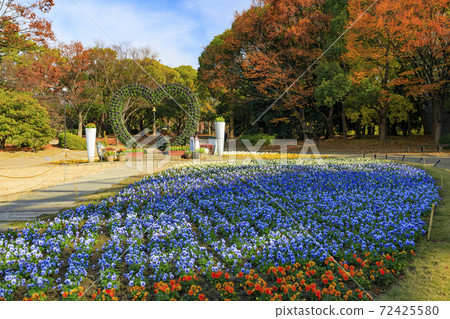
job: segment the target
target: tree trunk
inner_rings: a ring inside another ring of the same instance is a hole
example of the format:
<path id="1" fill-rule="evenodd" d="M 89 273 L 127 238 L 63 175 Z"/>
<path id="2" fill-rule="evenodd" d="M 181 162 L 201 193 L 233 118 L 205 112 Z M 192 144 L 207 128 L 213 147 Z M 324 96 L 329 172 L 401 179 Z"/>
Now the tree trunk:
<path id="1" fill-rule="evenodd" d="M 229 123 L 230 137 L 228 138 L 234 139 L 234 117 L 232 113 L 230 116 L 230 125 Z"/>
<path id="2" fill-rule="evenodd" d="M 386 140 L 387 132 L 387 122 L 386 111 L 387 107 L 383 107 L 380 111 L 379 132 L 379 141 L 383 142 Z"/>
<path id="3" fill-rule="evenodd" d="M 345 112 L 346 110 L 344 104 L 342 104 L 342 110 L 341 115 L 342 121 L 343 139 L 346 140 L 347 140 L 348 135 L 347 130 L 347 125 Z"/>
<path id="4" fill-rule="evenodd" d="M 82 137 L 83 123 L 83 117 L 81 112 L 79 112 L 78 115 L 78 136 L 81 137 Z"/>
<path id="5" fill-rule="evenodd" d="M 433 137 L 435 142 L 438 143 L 442 133 L 442 123 L 441 106 L 440 102 L 436 100 L 433 100 Z"/>

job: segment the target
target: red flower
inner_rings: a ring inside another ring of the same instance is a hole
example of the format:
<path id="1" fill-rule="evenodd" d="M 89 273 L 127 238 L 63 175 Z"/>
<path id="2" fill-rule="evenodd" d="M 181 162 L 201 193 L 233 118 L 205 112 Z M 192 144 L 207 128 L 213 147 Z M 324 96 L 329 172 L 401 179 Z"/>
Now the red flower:
<path id="1" fill-rule="evenodd" d="M 280 284 L 282 283 L 282 278 L 277 278 L 277 283 Z"/>
<path id="2" fill-rule="evenodd" d="M 321 291 L 320 290 L 316 290 L 315 293 L 316 296 L 320 299 L 321 299 Z"/>
<path id="3" fill-rule="evenodd" d="M 202 301 L 205 299 L 205 295 L 204 294 L 200 294 L 199 296 L 199 300 Z"/>
<path id="4" fill-rule="evenodd" d="M 68 292 L 63 292 L 62 296 L 64 297 L 62 298 L 67 298 L 68 296 Z"/>
<path id="5" fill-rule="evenodd" d="M 385 273 L 384 269 L 379 269 L 380 272 L 383 276 Z"/>
<path id="6" fill-rule="evenodd" d="M 229 274 L 227 273 L 225 273 L 225 277 L 228 281 L 229 277 Z"/>
<path id="7" fill-rule="evenodd" d="M 310 285 L 306 285 L 305 288 L 306 291 L 310 291 L 311 288 Z"/>
<path id="8" fill-rule="evenodd" d="M 243 277 L 244 273 L 243 275 L 243 272 L 239 272 L 238 276 L 239 278 Z"/>
<path id="9" fill-rule="evenodd" d="M 325 285 L 328 283 L 328 279 L 327 278 L 323 278 L 322 280 Z"/>
<path id="10" fill-rule="evenodd" d="M 255 288 L 258 292 L 259 290 L 260 292 L 261 286 L 258 282 L 255 286 Z"/>

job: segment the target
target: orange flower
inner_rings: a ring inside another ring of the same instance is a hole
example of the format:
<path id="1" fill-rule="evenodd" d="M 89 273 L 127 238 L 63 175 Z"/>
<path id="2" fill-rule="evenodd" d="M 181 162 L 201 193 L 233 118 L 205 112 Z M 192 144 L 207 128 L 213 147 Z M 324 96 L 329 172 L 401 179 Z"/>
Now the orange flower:
<path id="1" fill-rule="evenodd" d="M 358 295 L 359 299 L 362 299 L 363 296 L 362 293 L 359 293 Z"/>
<path id="2" fill-rule="evenodd" d="M 383 276 L 385 273 L 384 269 L 379 269 L 379 271 Z"/>
<path id="3" fill-rule="evenodd" d="M 228 291 L 230 294 L 234 294 L 234 288 L 230 286 L 228 286 Z"/>
<path id="4" fill-rule="evenodd" d="M 311 288 L 310 285 L 306 285 L 305 288 L 306 291 L 310 291 Z"/>
<path id="5" fill-rule="evenodd" d="M 255 286 L 255 288 L 258 292 L 259 290 L 260 292 L 261 286 L 258 282 Z"/>
<path id="6" fill-rule="evenodd" d="M 62 298 L 67 298 L 69 294 L 68 293 L 66 290 L 65 292 L 63 292 L 62 296 L 64 297 Z"/>
<path id="7" fill-rule="evenodd" d="M 323 278 L 322 280 L 325 285 L 328 283 L 328 279 L 327 278 Z"/>
<path id="8" fill-rule="evenodd" d="M 320 300 L 321 296 L 321 291 L 320 290 L 316 290 L 315 293 L 315 294 Z"/>
<path id="9" fill-rule="evenodd" d="M 348 264 L 345 264 L 344 267 L 345 270 L 349 269 L 348 268 Z"/>
<path id="10" fill-rule="evenodd" d="M 282 278 L 277 278 L 277 283 L 280 284 L 282 283 Z"/>
<path id="11" fill-rule="evenodd" d="M 243 277 L 244 273 L 243 275 L 243 272 L 239 272 L 238 276 L 239 278 Z"/>
<path id="12" fill-rule="evenodd" d="M 227 273 L 225 273 L 225 279 L 229 280 L 227 279 L 229 279 L 229 274 Z"/>
<path id="13" fill-rule="evenodd" d="M 247 294 L 250 295 L 255 291 L 252 290 L 247 290 Z"/>
<path id="14" fill-rule="evenodd" d="M 200 294 L 199 296 L 199 300 L 202 301 L 205 299 L 205 295 L 204 294 Z"/>
<path id="15" fill-rule="evenodd" d="M 362 261 L 359 257 L 357 260 L 358 263 L 361 263 Z"/>
<path id="16" fill-rule="evenodd" d="M 193 295 L 193 291 L 191 290 L 189 290 L 188 293 L 191 297 Z"/>

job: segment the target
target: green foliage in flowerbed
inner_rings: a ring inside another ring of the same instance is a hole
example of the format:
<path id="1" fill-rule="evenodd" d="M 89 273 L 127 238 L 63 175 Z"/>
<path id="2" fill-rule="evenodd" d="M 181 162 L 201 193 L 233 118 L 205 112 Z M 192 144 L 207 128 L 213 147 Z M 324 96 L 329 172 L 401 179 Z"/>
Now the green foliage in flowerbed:
<path id="1" fill-rule="evenodd" d="M 215 121 L 216 122 L 225 122 L 225 119 L 221 116 L 220 116 L 216 118 Z"/>
<path id="2" fill-rule="evenodd" d="M 131 148 L 133 149 L 128 149 L 127 148 L 126 153 L 142 153 L 146 154 L 147 152 L 147 150 L 143 148 Z"/>
<path id="3" fill-rule="evenodd" d="M 275 136 L 270 135 L 262 133 L 258 133 L 260 134 L 245 134 L 240 137 L 240 140 L 248 140 L 253 144 L 251 145 L 255 145 L 261 140 L 265 140 L 263 146 L 267 146 L 272 144 L 272 142 L 275 138 Z"/>
<path id="4" fill-rule="evenodd" d="M 182 146 L 170 146 L 170 151 L 189 151 L 190 149 L 190 145 L 186 145 Z"/>
<path id="5" fill-rule="evenodd" d="M 67 148 L 71 150 L 85 150 L 87 149 L 87 145 L 85 139 L 81 138 L 77 135 L 67 132 L 66 134 Z M 63 148 L 64 148 L 65 140 L 65 136 L 64 132 L 58 135 L 59 141 L 59 146 Z"/>

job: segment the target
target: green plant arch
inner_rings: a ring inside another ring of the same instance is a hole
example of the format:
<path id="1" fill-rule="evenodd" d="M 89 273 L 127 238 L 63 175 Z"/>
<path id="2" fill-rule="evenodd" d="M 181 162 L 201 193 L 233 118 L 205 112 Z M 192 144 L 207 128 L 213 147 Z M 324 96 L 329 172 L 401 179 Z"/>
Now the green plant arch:
<path id="1" fill-rule="evenodd" d="M 151 104 L 156 104 L 160 103 L 166 98 L 171 97 L 184 99 L 187 105 L 186 111 L 188 115 L 187 123 L 183 131 L 175 140 L 174 145 L 185 145 L 189 143 L 190 136 L 196 133 L 200 116 L 200 109 L 198 101 L 193 92 L 188 88 L 180 84 L 173 84 L 172 83 L 162 85 L 154 90 L 139 84 L 130 84 L 123 87 L 115 93 L 110 103 L 108 115 L 112 127 L 120 142 L 127 146 L 131 145 L 134 147 L 142 147 L 126 128 L 122 118 L 123 106 L 126 101 L 131 97 L 142 97 Z"/>

